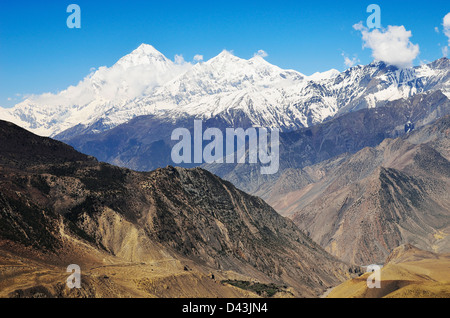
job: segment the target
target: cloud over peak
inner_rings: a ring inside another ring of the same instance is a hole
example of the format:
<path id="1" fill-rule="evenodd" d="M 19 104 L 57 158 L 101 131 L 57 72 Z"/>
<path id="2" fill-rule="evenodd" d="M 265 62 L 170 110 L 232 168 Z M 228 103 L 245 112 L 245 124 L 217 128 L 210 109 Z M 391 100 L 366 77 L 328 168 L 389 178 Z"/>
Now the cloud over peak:
<path id="1" fill-rule="evenodd" d="M 200 62 L 204 60 L 204 59 L 203 55 L 197 54 L 196 54 L 193 59 L 195 62 Z"/>
<path id="2" fill-rule="evenodd" d="M 386 29 L 376 29 L 370 30 L 361 23 L 353 25 L 354 29 L 361 32 L 364 48 L 371 48 L 373 59 L 402 68 L 412 67 L 414 61 L 420 53 L 419 45 L 411 43 L 410 39 L 412 35 L 411 31 L 407 31 L 404 26 L 390 26 Z"/>
<path id="3" fill-rule="evenodd" d="M 352 58 L 348 57 L 344 52 L 341 54 L 344 59 L 344 65 L 347 67 L 352 67 L 361 61 L 356 57 L 356 55 Z"/>
<path id="4" fill-rule="evenodd" d="M 258 56 L 264 58 L 266 58 L 268 55 L 269 54 L 265 51 L 261 49 L 262 50 L 258 50 L 258 52 L 254 53 L 254 57 Z"/>

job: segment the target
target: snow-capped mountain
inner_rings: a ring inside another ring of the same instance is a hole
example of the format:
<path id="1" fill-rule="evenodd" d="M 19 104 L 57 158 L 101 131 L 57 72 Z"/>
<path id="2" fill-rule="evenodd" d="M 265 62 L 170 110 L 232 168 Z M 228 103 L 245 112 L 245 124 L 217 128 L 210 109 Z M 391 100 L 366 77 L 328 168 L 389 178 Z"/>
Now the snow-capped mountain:
<path id="1" fill-rule="evenodd" d="M 89 123 L 97 121 L 101 116 L 108 116 L 115 107 L 122 105 L 135 98 L 149 94 L 155 89 L 189 69 L 190 64 L 178 65 L 167 58 L 150 45 L 143 44 L 131 53 L 122 58 L 111 67 L 102 67 L 90 74 L 76 85 L 68 88 L 56 94 L 47 93 L 37 96 L 31 96 L 11 109 L 0 109 L 0 118 L 11 121 L 35 133 L 45 136 L 52 136 L 80 123 Z"/>
<path id="2" fill-rule="evenodd" d="M 193 117 L 206 119 L 218 117 L 231 124 L 235 124 L 237 112 L 254 126 L 278 127 L 284 130 L 292 130 L 322 122 L 336 115 L 359 109 L 376 107 L 393 100 L 409 97 L 418 93 L 440 89 L 450 97 L 450 64 L 448 59 L 443 58 L 430 64 L 408 69 L 399 69 L 381 62 L 374 62 L 365 66 L 355 66 L 341 73 L 335 70 L 306 76 L 294 70 L 284 70 L 267 62 L 259 55 L 245 61 L 226 50 L 208 61 L 193 65 L 189 63 L 176 64 L 149 45 L 144 44 L 109 68 L 102 67 L 75 86 L 56 94 L 47 94 L 31 97 L 11 109 L 0 110 L 0 118 L 11 121 L 40 135 L 55 136 L 65 131 L 66 135 L 107 130 L 140 115 L 153 115 L 166 119 L 174 119 Z"/>
<path id="3" fill-rule="evenodd" d="M 304 74 L 290 70 L 284 70 L 267 62 L 262 57 L 257 56 L 247 60 L 239 58 L 227 51 L 223 51 L 219 55 L 204 63 L 197 64 L 185 73 L 155 90 L 152 94 L 139 98 L 126 104 L 108 119 L 115 123 L 131 113 L 138 115 L 155 114 L 166 117 L 175 118 L 186 116 L 200 117 L 205 119 L 220 115 L 226 118 L 228 122 L 233 123 L 233 110 L 242 110 L 254 125 L 261 126 L 289 126 L 293 117 L 302 117 L 300 112 L 291 117 L 285 108 L 291 101 L 286 98 L 293 95 L 292 88 L 299 87 L 306 83 Z"/>

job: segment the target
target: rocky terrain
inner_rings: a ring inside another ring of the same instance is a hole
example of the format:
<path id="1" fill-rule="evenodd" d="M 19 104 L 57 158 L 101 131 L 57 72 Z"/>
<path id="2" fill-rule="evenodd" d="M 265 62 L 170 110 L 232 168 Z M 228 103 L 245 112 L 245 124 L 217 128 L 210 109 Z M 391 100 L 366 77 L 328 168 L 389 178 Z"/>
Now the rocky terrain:
<path id="1" fill-rule="evenodd" d="M 383 262 L 393 249 L 402 244 L 411 243 L 420 248 L 436 252 L 449 252 L 450 216 L 450 197 L 448 191 L 450 184 L 450 159 L 448 149 L 450 149 L 450 117 L 446 116 L 435 123 L 396 139 L 386 139 L 379 146 L 365 148 L 353 155 L 344 155 L 300 170 L 290 169 L 265 195 L 265 199 L 281 213 L 288 216 L 315 241 L 331 253 L 341 259 L 363 265 Z"/>
<path id="2" fill-rule="evenodd" d="M 355 153 L 363 148 L 376 146 L 386 138 L 395 138 L 404 134 L 405 124 L 410 120 L 416 129 L 434 121 L 442 116 L 450 114 L 450 100 L 440 91 L 426 94 L 418 94 L 412 97 L 387 103 L 384 107 L 364 109 L 337 117 L 322 124 L 292 132 L 280 133 L 280 172 L 274 175 L 263 175 L 259 174 L 260 166 L 256 164 L 206 164 L 202 167 L 231 182 L 240 189 L 253 194 L 262 195 L 267 184 L 275 182 L 285 170 L 293 168 L 297 169 L 312 165 L 345 153 Z M 171 157 L 171 150 L 176 142 L 170 140 L 173 128 L 184 127 L 193 132 L 194 117 L 190 117 L 173 120 L 150 116 L 139 116 L 126 123 L 101 133 L 91 134 L 81 133 L 74 137 L 60 136 L 62 140 L 80 151 L 94 156 L 102 161 L 140 171 L 147 171 L 173 164 Z M 230 127 L 240 127 L 246 129 L 251 127 L 251 122 L 244 119 L 242 113 L 237 112 L 232 115 L 236 120 L 242 118 L 238 126 L 232 125 L 219 116 L 203 121 L 203 129 L 218 128 L 223 131 Z M 180 164 L 186 168 L 193 168 L 195 164 Z"/>
<path id="3" fill-rule="evenodd" d="M 252 293 L 222 281 L 237 280 L 279 286 L 281 296 L 314 297 L 358 272 L 358 268 L 341 262 L 326 252 L 298 229 L 292 221 L 281 216 L 262 200 L 236 189 L 233 185 L 202 169 L 189 170 L 172 167 L 141 173 L 99 162 L 95 158 L 87 156 L 60 142 L 36 136 L 10 123 L 0 121 L 0 251 L 0 284 L 2 297 L 43 296 L 119 297 L 134 296 L 159 297 L 244 297 Z M 63 287 L 68 274 L 64 270 L 70 264 L 79 264 L 85 276 L 82 290 L 69 291 Z"/>
<path id="4" fill-rule="evenodd" d="M 360 273 L 359 265 L 383 263 L 395 248 L 404 244 L 412 244 L 431 253 L 450 253 L 450 198 L 447 190 L 450 184 L 450 101 L 447 96 L 447 58 L 434 63 L 427 72 L 423 68 L 413 70 L 418 74 L 441 70 L 437 79 L 419 79 L 413 74 L 381 65 L 353 69 L 344 74 L 330 74 L 335 80 L 331 86 L 328 77 L 320 79 L 320 85 L 311 80 L 307 86 L 321 92 L 356 78 L 361 85 L 360 96 L 349 96 L 348 106 L 337 109 L 333 116 L 295 126 L 285 123 L 285 132 L 280 133 L 280 171 L 274 175 L 261 175 L 259 164 L 210 164 L 195 168 L 191 164 L 172 168 L 170 154 L 173 144 L 169 134 L 178 127 L 191 129 L 198 114 L 152 114 L 136 117 L 118 126 L 102 117 L 91 125 L 76 125 L 57 136 L 75 147 L 48 138 L 38 137 L 8 122 L 0 121 L 0 284 L 2 297 L 128 297 L 253 297 L 273 295 L 277 297 L 315 297 L 344 280 Z M 250 127 L 256 123 L 239 103 L 224 113 L 203 117 L 203 128 Z M 85 279 L 82 290 L 67 291 L 64 284 L 66 266 L 73 263 L 81 265 Z M 196 67 L 188 76 L 204 75 L 204 69 L 231 60 L 253 67 L 256 62 L 239 60 L 225 52 L 210 64 Z M 401 86 L 401 99 L 376 99 L 380 91 L 389 90 L 393 82 Z M 267 68 L 274 77 L 279 70 L 259 60 L 255 75 L 264 77 L 260 71 Z M 407 93 L 406 84 L 421 87 L 422 94 Z M 157 91 L 170 95 L 170 85 Z M 324 99 L 310 107 L 322 109 Z M 242 86 L 247 89 L 250 84 L 245 81 L 229 90 Z M 306 79 L 287 72 L 300 82 Z M 148 97 L 138 105 L 147 105 Z M 203 94 L 200 86 L 195 94 Z"/>
<path id="5" fill-rule="evenodd" d="M 238 188 L 266 199 L 267 188 L 278 182 L 285 171 L 293 171 L 290 169 L 300 169 L 320 163 L 347 154 L 353 154 L 366 147 L 375 147 L 387 138 L 396 138 L 405 134 L 405 126 L 410 120 L 414 125 L 416 129 L 433 122 L 445 115 L 450 115 L 450 100 L 440 91 L 426 94 L 419 94 L 409 98 L 389 102 L 383 107 L 364 109 L 340 116 L 321 124 L 291 132 L 280 134 L 280 168 L 278 173 L 273 175 L 262 175 L 258 172 L 260 168 L 258 164 L 207 164 L 202 167 L 231 182 Z M 313 175 L 308 177 L 314 179 Z"/>

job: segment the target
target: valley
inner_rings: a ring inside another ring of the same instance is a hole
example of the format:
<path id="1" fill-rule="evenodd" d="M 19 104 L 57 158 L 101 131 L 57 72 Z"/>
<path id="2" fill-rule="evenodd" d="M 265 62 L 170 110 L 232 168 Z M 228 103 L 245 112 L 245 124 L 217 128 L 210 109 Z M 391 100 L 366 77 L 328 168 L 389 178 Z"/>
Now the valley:
<path id="1" fill-rule="evenodd" d="M 268 63 L 261 54 L 245 60 L 226 50 L 211 59 L 193 64 L 173 62 L 152 46 L 144 43 L 109 67 L 98 67 L 76 85 L 54 94 L 31 95 L 11 109 L 0 109 L 0 298 L 314 298 L 449 297 L 450 209 L 450 62 L 446 57 L 411 68 L 401 68 L 379 61 L 350 67 L 342 72 L 331 70 L 309 76 Z M 368 264 L 382 264 L 382 288 L 367 289 Z M 67 265 L 80 265 L 83 288 L 67 288 Z M 262 147 L 260 133 L 275 128 L 278 134 Z M 276 170 L 263 174 L 262 154 L 268 156 Z M 205 141 L 219 146 L 204 157 Z M 247 144 L 255 146 L 243 152 L 234 146 Z M 239 154 L 253 159 L 238 164 Z M 182 150 L 174 163 L 173 150 Z M 222 160 L 221 152 L 234 157 Z M 229 130 L 240 136 L 228 138 Z"/>
<path id="2" fill-rule="evenodd" d="M 10 123 L 0 121 L 0 138 L 4 147 L 1 157 L 0 182 L 1 186 L 0 233 L 2 240 L 1 250 L 11 256 L 13 267 L 26 263 L 24 274 L 1 280 L 6 283 L 20 280 L 27 287 L 26 279 L 48 282 L 47 273 L 75 264 L 88 269 L 86 297 L 97 296 L 92 290 L 103 276 L 114 277 L 111 271 L 118 271 L 118 295 L 129 295 L 123 289 L 131 288 L 134 294 L 139 287 L 154 295 L 194 295 L 186 280 L 206 287 L 199 288 L 197 296 L 206 295 L 209 288 L 219 295 L 236 295 L 232 288 L 207 278 L 212 273 L 220 280 L 239 280 L 286 286 L 289 295 L 311 297 L 321 294 L 323 290 L 347 279 L 358 272 L 358 267 L 338 260 L 326 252 L 296 227 L 292 221 L 279 215 L 261 199 L 242 192 L 229 183 L 200 168 L 190 169 L 168 167 L 150 172 L 136 172 L 99 162 L 95 158 L 83 155 L 63 143 L 34 135 Z M 174 283 L 170 291 L 161 290 L 161 284 L 153 284 L 153 278 Z M 61 284 L 43 294 L 59 295 Z M 19 260 L 32 258 L 37 270 L 27 262 Z M 108 287 L 97 295 L 109 295 Z M 11 269 L 7 266 L 3 269 L 7 272 Z"/>

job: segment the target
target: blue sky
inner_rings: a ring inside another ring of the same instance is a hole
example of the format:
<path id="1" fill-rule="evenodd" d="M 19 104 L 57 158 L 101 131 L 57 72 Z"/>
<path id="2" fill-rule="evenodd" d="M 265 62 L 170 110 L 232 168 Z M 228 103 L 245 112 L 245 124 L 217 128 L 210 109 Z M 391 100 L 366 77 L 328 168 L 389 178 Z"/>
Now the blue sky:
<path id="1" fill-rule="evenodd" d="M 90 73 L 90 69 L 111 65 L 143 43 L 151 44 L 173 61 L 175 54 L 182 54 L 186 61 L 191 61 L 196 54 L 202 54 L 205 60 L 214 57 L 224 49 L 231 50 L 239 57 L 251 58 L 260 48 L 268 53 L 266 60 L 285 69 L 294 69 L 308 75 L 333 68 L 340 70 L 345 70 L 343 54 L 365 65 L 373 60 L 371 48 L 362 49 L 361 33 L 353 28 L 354 24 L 366 20 L 369 15 L 366 11 L 368 4 L 375 3 L 381 7 L 381 27 L 392 25 L 403 26 L 412 32 L 411 42 L 420 46 L 420 54 L 414 61 L 415 65 L 443 57 L 442 48 L 448 45 L 448 38 L 443 34 L 442 19 L 450 11 L 450 0 L 408 1 L 399 0 L 389 1 L 282 1 L 249 0 L 205 1 L 161 1 L 143 0 L 113 1 L 94 0 L 15 1 L 1 0 L 0 5 L 0 106 L 10 107 L 21 100 L 24 95 L 58 91 L 77 83 Z M 81 7 L 81 29 L 69 29 L 66 25 L 67 14 L 66 9 L 73 2 Z"/>

